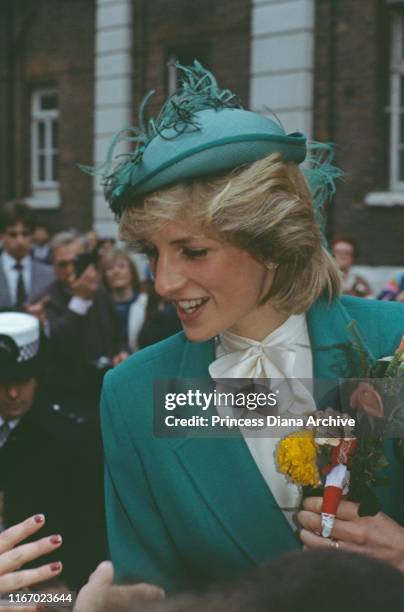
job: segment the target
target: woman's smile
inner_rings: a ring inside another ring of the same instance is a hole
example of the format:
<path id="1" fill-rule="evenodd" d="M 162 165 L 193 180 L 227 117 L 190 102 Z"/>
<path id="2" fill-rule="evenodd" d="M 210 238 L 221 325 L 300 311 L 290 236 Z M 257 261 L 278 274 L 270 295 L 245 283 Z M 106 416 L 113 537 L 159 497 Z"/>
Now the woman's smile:
<path id="1" fill-rule="evenodd" d="M 182 321 L 183 317 L 185 320 L 190 320 L 190 316 L 200 312 L 202 307 L 209 301 L 209 298 L 196 298 L 188 299 L 178 300 L 174 302 L 175 307 L 176 305 L 178 315 Z"/>

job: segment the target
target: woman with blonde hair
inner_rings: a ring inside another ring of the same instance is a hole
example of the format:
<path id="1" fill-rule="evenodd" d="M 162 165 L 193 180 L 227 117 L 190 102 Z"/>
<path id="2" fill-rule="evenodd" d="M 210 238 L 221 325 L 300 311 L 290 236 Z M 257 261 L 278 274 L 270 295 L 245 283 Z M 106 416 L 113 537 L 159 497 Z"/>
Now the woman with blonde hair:
<path id="1" fill-rule="evenodd" d="M 123 345 L 127 347 L 131 352 L 135 352 L 138 348 L 138 337 L 143 325 L 145 319 L 147 304 L 147 294 L 144 292 L 140 292 L 140 284 L 137 270 L 132 260 L 126 251 L 122 249 L 114 249 L 107 254 L 102 262 L 102 271 L 104 283 L 110 293 L 121 324 L 121 338 Z"/>
<path id="2" fill-rule="evenodd" d="M 106 376 L 103 394 L 102 419 L 106 461 L 106 500 L 110 550 L 119 580 L 143 579 L 169 590 L 195 588 L 236 577 L 246 570 L 299 546 L 288 509 L 298 507 L 302 491 L 278 471 L 274 457 L 275 441 L 268 437 L 214 436 L 170 434 L 155 428 L 160 409 L 159 389 L 172 390 L 168 379 L 186 387 L 184 379 L 226 379 L 335 378 L 335 364 L 343 365 L 343 375 L 358 375 L 344 359 L 344 349 L 350 342 L 347 326 L 354 318 L 366 342 L 365 348 L 373 358 L 392 353 L 404 328 L 403 308 L 346 297 L 340 299 L 340 278 L 335 263 L 324 246 L 319 205 L 333 180 L 332 166 L 313 160 L 303 175 L 299 165 L 307 156 L 306 138 L 300 133 L 286 134 L 280 125 L 266 117 L 244 110 L 231 92 L 219 89 L 212 75 L 195 62 L 194 67 L 184 69 L 184 81 L 178 93 L 167 101 L 156 120 L 150 120 L 147 130 L 135 130 L 133 139 L 140 141 L 132 157 L 107 174 L 106 195 L 120 222 L 121 236 L 133 247 L 148 254 L 158 294 L 175 305 L 184 331 L 136 354 Z M 303 515 L 311 546 L 332 546 L 332 541 L 316 536 L 318 509 Z M 204 414 L 185 393 L 186 401 L 171 413 L 180 419 Z M 341 549 L 356 535 L 355 527 L 339 536 Z M 307 396 L 296 412 L 305 414 L 314 407 Z M 220 404 L 205 414 L 222 413 Z M 376 332 L 382 324 L 384 334 Z"/>

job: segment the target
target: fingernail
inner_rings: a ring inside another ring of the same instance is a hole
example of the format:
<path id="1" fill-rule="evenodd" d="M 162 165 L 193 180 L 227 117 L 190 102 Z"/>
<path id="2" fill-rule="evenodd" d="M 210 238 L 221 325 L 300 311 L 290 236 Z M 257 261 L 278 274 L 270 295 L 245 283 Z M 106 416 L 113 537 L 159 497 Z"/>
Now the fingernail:
<path id="1" fill-rule="evenodd" d="M 59 571 L 62 567 L 62 565 L 60 561 L 56 562 L 54 562 L 50 564 L 50 570 L 54 572 Z"/>
<path id="2" fill-rule="evenodd" d="M 50 537 L 50 542 L 55 545 L 58 544 L 60 544 L 62 541 L 62 537 L 59 535 L 54 535 Z"/>
<path id="3" fill-rule="evenodd" d="M 109 568 L 112 564 L 113 563 L 109 560 L 104 560 L 97 566 L 97 570 L 102 567 L 102 568 L 107 567 Z"/>
<path id="4" fill-rule="evenodd" d="M 38 524 L 43 523 L 45 520 L 45 516 L 43 514 L 39 514 L 34 516 L 34 521 Z"/>

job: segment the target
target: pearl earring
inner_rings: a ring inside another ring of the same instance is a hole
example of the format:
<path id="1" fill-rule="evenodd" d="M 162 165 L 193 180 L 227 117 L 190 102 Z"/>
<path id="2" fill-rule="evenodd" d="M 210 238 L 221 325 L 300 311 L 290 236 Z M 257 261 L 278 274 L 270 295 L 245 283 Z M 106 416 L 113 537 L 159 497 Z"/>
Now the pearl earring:
<path id="1" fill-rule="evenodd" d="M 267 269 L 269 270 L 276 269 L 278 266 L 278 264 L 273 262 L 268 262 L 270 263 L 265 264 Z"/>

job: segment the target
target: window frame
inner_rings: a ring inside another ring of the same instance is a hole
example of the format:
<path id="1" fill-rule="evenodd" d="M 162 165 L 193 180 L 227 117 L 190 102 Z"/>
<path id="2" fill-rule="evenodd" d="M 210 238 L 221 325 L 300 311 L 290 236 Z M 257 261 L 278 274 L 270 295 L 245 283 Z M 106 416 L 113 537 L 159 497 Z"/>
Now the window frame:
<path id="1" fill-rule="evenodd" d="M 57 124 L 57 129 L 59 132 L 60 118 L 59 106 L 53 109 L 42 110 L 40 106 L 41 100 L 44 95 L 54 95 L 58 98 L 59 93 L 56 87 L 37 87 L 31 93 L 30 108 L 31 162 L 30 173 L 31 195 L 25 199 L 33 208 L 42 209 L 54 209 L 60 207 L 60 186 L 59 175 L 56 181 L 52 176 L 52 170 L 53 156 L 56 155 L 57 159 L 56 163 L 59 164 L 59 134 L 56 148 L 51 142 L 52 134 L 52 128 L 51 123 L 56 120 Z M 45 176 L 46 180 L 39 180 L 39 159 L 40 151 L 38 139 L 38 129 L 39 121 L 45 121 L 45 145 L 43 154 L 45 155 Z"/>
<path id="2" fill-rule="evenodd" d="M 178 79 L 179 75 L 176 65 L 177 61 L 183 65 L 187 65 L 191 63 L 193 59 L 197 59 L 201 61 L 205 68 L 210 69 L 211 59 L 211 44 L 207 41 L 201 41 L 196 45 L 185 41 L 178 45 L 166 48 L 165 57 L 166 71 L 165 76 L 167 97 L 171 96 L 177 92 L 179 86 Z"/>
<path id="3" fill-rule="evenodd" d="M 176 67 L 177 57 L 175 53 L 171 52 L 168 56 L 166 64 L 167 66 L 167 90 L 168 98 L 175 94 L 178 89 L 178 71 Z"/>
<path id="4" fill-rule="evenodd" d="M 37 190 L 49 188 L 58 189 L 60 180 L 53 178 L 52 159 L 59 151 L 58 147 L 54 147 L 52 141 L 52 125 L 55 121 L 58 128 L 59 112 L 58 108 L 54 109 L 42 110 L 40 106 L 42 97 L 49 95 L 57 95 L 57 90 L 53 88 L 39 89 L 32 92 L 31 115 L 31 182 L 33 190 Z M 39 158 L 41 154 L 44 156 L 45 170 L 45 180 L 40 180 L 39 175 Z M 38 134 L 38 126 L 41 121 L 44 125 L 44 147 L 40 149 Z"/>
<path id="5" fill-rule="evenodd" d="M 391 33 L 390 66 L 390 104 L 389 108 L 390 116 L 390 148 L 389 181 L 389 189 L 393 192 L 404 192 L 404 177 L 400 181 L 400 151 L 404 157 L 404 141 L 400 143 L 400 120 L 404 122 L 404 13 L 400 11 L 392 13 Z M 404 126 L 401 131 L 404 137 Z"/>

